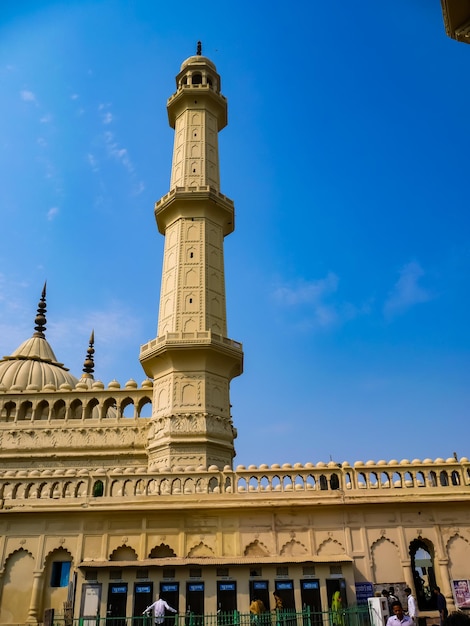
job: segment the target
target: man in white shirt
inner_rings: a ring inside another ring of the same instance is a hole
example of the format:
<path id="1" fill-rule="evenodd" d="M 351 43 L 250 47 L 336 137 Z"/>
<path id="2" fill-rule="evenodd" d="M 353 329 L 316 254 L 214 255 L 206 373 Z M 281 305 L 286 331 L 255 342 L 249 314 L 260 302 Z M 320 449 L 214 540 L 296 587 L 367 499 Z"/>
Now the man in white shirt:
<path id="1" fill-rule="evenodd" d="M 414 597 L 410 588 L 406 587 L 404 590 L 407 596 L 407 611 L 409 616 L 413 621 L 413 623 L 417 626 L 418 620 L 418 611 L 416 599 Z"/>
<path id="2" fill-rule="evenodd" d="M 393 616 L 389 617 L 386 623 L 386 626 L 413 626 L 413 622 L 411 618 L 404 614 L 402 606 L 399 602 L 395 602 L 392 606 Z"/>
<path id="3" fill-rule="evenodd" d="M 165 610 L 171 611 L 176 614 L 177 610 L 169 606 L 168 603 L 159 596 L 157 596 L 157 600 L 152 604 L 144 610 L 143 614 L 147 614 L 153 610 L 155 624 L 158 625 L 163 624 L 165 616 Z"/>

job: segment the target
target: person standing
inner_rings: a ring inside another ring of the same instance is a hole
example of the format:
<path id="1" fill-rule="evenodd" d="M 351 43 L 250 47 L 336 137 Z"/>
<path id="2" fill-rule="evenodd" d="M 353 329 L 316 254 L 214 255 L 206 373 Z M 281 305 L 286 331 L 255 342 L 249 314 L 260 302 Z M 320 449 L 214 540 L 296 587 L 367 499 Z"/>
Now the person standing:
<path id="1" fill-rule="evenodd" d="M 392 611 L 393 613 L 391 617 L 389 617 L 386 623 L 386 626 L 413 626 L 413 622 L 411 618 L 403 613 L 403 609 L 399 601 L 395 601 L 392 606 Z"/>
<path id="2" fill-rule="evenodd" d="M 411 588 L 407 587 L 404 590 L 407 596 L 407 611 L 409 616 L 413 621 L 413 623 L 417 626 L 418 620 L 418 611 L 417 604 L 416 600 L 412 594 Z"/>
<path id="3" fill-rule="evenodd" d="M 446 600 L 444 596 L 441 592 L 439 587 L 435 587 L 434 592 L 437 598 L 437 608 L 439 612 L 440 620 L 440 626 L 443 626 L 444 622 L 447 617 L 448 613 L 447 607 Z"/>
<path id="4" fill-rule="evenodd" d="M 165 616 L 165 610 L 171 611 L 176 614 L 177 610 L 169 606 L 167 602 L 159 596 L 157 596 L 157 600 L 149 606 L 144 610 L 143 614 L 147 614 L 153 610 L 154 616 L 154 621 L 156 625 L 163 624 Z"/>

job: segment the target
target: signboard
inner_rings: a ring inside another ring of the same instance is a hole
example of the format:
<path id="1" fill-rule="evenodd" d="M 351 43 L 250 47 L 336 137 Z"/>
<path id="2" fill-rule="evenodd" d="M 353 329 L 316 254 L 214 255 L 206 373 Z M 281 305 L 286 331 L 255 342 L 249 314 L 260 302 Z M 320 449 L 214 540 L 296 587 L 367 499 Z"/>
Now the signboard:
<path id="1" fill-rule="evenodd" d="M 276 589 L 279 590 L 289 590 L 293 589 L 293 585 L 292 581 L 288 581 L 284 582 L 276 581 Z"/>
<path id="2" fill-rule="evenodd" d="M 452 589 L 454 597 L 455 603 L 457 609 L 470 608 L 470 581 L 467 579 L 461 579 L 459 580 L 452 580 Z"/>
<path id="3" fill-rule="evenodd" d="M 111 588 L 111 593 L 114 594 L 127 593 L 127 586 L 125 585 L 112 585 Z"/>
<path id="4" fill-rule="evenodd" d="M 306 590 L 315 589 L 319 589 L 319 582 L 317 581 L 302 581 L 302 589 Z"/>
<path id="5" fill-rule="evenodd" d="M 135 586 L 135 593 L 151 593 L 151 585 L 147 584 L 139 584 Z"/>
<path id="6" fill-rule="evenodd" d="M 170 592 L 177 592 L 178 590 L 178 584 L 173 583 L 171 584 L 161 584 L 161 590 L 163 593 Z"/>
<path id="7" fill-rule="evenodd" d="M 222 591 L 235 591 L 235 583 L 233 582 L 229 583 L 219 583 L 219 590 Z"/>
<path id="8" fill-rule="evenodd" d="M 204 584 L 202 583 L 192 583 L 188 585 L 188 591 L 193 592 L 203 592 L 204 590 Z"/>
<path id="9" fill-rule="evenodd" d="M 253 584 L 253 589 L 256 590 L 266 590 L 268 587 L 268 582 L 266 581 L 254 581 Z"/>
<path id="10" fill-rule="evenodd" d="M 355 584 L 356 590 L 356 600 L 358 606 L 367 606 L 368 602 L 368 598 L 374 597 L 374 588 L 372 583 L 368 582 L 364 582 Z"/>

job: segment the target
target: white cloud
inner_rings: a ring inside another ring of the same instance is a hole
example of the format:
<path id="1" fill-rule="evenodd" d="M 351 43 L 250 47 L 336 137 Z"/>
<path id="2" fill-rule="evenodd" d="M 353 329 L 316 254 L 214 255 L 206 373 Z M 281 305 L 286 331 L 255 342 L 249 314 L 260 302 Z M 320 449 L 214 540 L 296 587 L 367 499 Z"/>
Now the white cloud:
<path id="1" fill-rule="evenodd" d="M 50 222 L 51 221 L 57 216 L 59 212 L 59 208 L 57 207 L 51 207 L 47 213 L 47 218 Z"/>
<path id="2" fill-rule="evenodd" d="M 87 159 L 90 166 L 93 172 L 98 172 L 99 170 L 98 164 L 97 160 L 93 154 L 89 153 L 87 155 Z"/>
<path id="3" fill-rule="evenodd" d="M 336 292 L 339 280 L 336 274 L 329 272 L 325 278 L 310 282 L 300 281 L 295 285 L 284 285 L 277 288 L 274 293 L 274 297 L 281 302 L 290 306 L 294 306 L 305 303 L 317 303 L 326 295 Z"/>
<path id="4" fill-rule="evenodd" d="M 134 167 L 128 155 L 127 149 L 119 146 L 112 132 L 108 131 L 104 133 L 104 138 L 108 154 L 110 156 L 118 161 L 126 168 L 128 172 L 132 173 L 134 171 Z"/>
<path id="5" fill-rule="evenodd" d="M 71 95 L 70 98 L 71 100 L 75 100 L 79 98 L 79 95 L 75 93 Z"/>
<path id="6" fill-rule="evenodd" d="M 37 103 L 36 97 L 34 93 L 32 91 L 26 90 L 21 90 L 20 95 L 21 99 L 26 102 L 32 102 Z"/>
<path id="7" fill-rule="evenodd" d="M 301 326 L 326 328 L 336 324 L 340 318 L 340 314 L 335 306 L 326 302 L 327 298 L 337 291 L 339 280 L 336 274 L 329 272 L 325 278 L 309 282 L 299 281 L 294 285 L 283 285 L 277 288 L 274 292 L 274 298 L 280 303 L 286 306 L 293 307 L 302 307 L 305 319 Z"/>
<path id="8" fill-rule="evenodd" d="M 389 318 L 402 313 L 417 304 L 427 302 L 433 298 L 431 291 L 419 284 L 421 279 L 425 274 L 419 263 L 412 261 L 401 268 L 399 278 L 392 289 L 389 293 L 384 305 L 384 315 Z"/>
<path id="9" fill-rule="evenodd" d="M 103 124 L 109 124 L 113 121 L 113 117 L 112 113 L 108 112 L 106 112 L 102 117 Z"/>
<path id="10" fill-rule="evenodd" d="M 52 115 L 50 114 L 46 114 L 40 118 L 40 123 L 48 123 L 52 121 Z"/>

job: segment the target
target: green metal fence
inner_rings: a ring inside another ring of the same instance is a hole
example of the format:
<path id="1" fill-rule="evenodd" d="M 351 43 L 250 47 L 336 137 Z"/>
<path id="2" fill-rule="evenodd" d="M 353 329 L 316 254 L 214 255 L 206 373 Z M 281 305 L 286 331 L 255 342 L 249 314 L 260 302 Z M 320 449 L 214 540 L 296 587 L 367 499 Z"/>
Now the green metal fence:
<path id="1" fill-rule="evenodd" d="M 367 607 L 352 607 L 343 610 L 339 613 L 335 612 L 314 612 L 310 611 L 296 612 L 285 610 L 268 612 L 255 616 L 249 613 L 242 613 L 238 611 L 228 612 L 220 612 L 216 614 L 197 615 L 192 613 L 183 614 L 167 617 L 163 621 L 162 626 L 370 626 L 370 620 Z M 52 626 L 154 626 L 154 619 L 143 616 L 119 617 L 84 617 L 68 621 L 61 616 L 55 615 Z"/>

